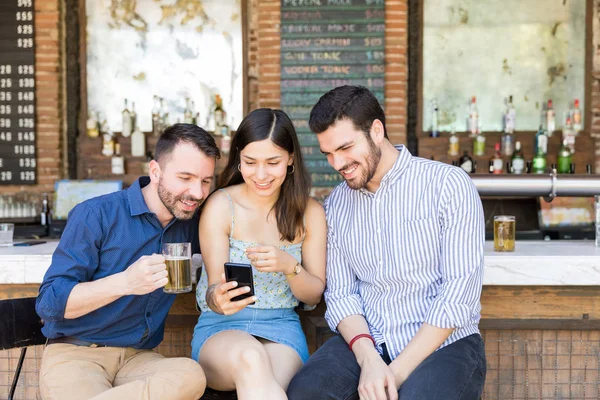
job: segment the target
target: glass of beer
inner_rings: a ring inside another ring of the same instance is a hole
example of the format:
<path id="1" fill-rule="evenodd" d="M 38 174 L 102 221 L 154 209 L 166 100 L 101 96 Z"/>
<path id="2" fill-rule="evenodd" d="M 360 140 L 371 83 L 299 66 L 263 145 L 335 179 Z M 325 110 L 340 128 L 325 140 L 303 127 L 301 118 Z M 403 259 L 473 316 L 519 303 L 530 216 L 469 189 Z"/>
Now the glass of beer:
<path id="1" fill-rule="evenodd" d="M 512 252 L 515 248 L 515 238 L 516 224 L 514 216 L 501 215 L 494 217 L 494 250 L 498 252 Z"/>
<path id="2" fill-rule="evenodd" d="M 191 243 L 163 243 L 163 255 L 165 259 L 166 268 L 168 273 L 168 283 L 163 289 L 164 293 L 176 294 L 189 292 L 192 290 L 191 267 Z"/>

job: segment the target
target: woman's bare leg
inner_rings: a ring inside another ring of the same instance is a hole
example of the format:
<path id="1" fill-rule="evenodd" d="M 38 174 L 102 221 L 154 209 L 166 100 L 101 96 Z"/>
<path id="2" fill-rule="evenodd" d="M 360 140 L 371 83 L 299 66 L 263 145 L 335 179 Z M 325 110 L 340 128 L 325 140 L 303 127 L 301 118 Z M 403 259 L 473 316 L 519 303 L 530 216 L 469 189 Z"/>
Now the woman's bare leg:
<path id="1" fill-rule="evenodd" d="M 287 399 L 285 391 L 278 383 L 274 374 L 269 354 L 263 344 L 246 332 L 234 330 L 227 330 L 219 333 L 208 339 L 201 349 L 199 357 L 199 361 L 205 372 L 208 386 L 217 390 L 236 390 L 240 400 L 278 400 Z"/>
<path id="2" fill-rule="evenodd" d="M 279 385 L 285 390 L 286 390 L 293 376 L 299 371 L 303 364 L 301 359 L 297 352 L 292 348 L 286 345 L 272 342 L 264 339 L 258 339 L 264 346 L 269 355 L 275 378 Z"/>

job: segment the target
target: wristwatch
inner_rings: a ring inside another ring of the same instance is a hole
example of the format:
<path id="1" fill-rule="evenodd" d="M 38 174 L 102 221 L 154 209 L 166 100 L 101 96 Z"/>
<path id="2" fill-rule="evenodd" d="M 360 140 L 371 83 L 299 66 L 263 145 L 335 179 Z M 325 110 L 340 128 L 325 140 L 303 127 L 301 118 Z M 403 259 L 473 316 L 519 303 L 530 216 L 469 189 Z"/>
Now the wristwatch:
<path id="1" fill-rule="evenodd" d="M 286 277 L 292 277 L 297 275 L 301 273 L 302 267 L 301 265 L 298 261 L 294 267 L 293 272 L 289 274 L 285 274 Z"/>

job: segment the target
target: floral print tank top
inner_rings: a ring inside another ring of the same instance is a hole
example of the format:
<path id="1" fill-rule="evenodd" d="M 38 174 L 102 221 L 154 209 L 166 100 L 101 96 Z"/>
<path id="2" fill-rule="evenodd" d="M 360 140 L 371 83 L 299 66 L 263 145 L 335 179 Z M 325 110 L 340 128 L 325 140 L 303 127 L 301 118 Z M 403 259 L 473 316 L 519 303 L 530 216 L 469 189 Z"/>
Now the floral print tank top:
<path id="1" fill-rule="evenodd" d="M 257 270 L 252 266 L 255 291 L 257 302 L 247 307 L 265 309 L 292 308 L 298 306 L 299 302 L 294 296 L 284 274 L 280 272 L 262 272 Z M 227 196 L 230 203 L 232 217 L 231 226 L 231 230 L 229 238 L 229 261 L 232 262 L 250 264 L 250 261 L 245 254 L 244 250 L 249 247 L 261 245 L 254 242 L 239 240 L 233 238 L 234 226 L 234 221 L 233 202 L 228 192 L 220 188 Z M 208 286 L 208 282 L 205 265 L 203 265 L 201 276 L 197 284 L 196 297 L 197 304 L 202 312 L 211 311 L 206 302 L 205 297 Z M 279 246 L 280 249 L 288 253 L 298 262 L 302 262 L 301 253 L 303 241 L 294 244 Z"/>

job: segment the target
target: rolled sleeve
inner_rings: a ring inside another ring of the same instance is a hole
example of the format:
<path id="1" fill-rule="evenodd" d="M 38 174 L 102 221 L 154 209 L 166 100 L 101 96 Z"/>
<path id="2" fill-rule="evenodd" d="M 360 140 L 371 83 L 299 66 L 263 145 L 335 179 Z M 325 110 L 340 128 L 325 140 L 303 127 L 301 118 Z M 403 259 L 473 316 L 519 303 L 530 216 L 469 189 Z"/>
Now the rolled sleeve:
<path id="1" fill-rule="evenodd" d="M 440 266 L 442 281 L 437 295 L 426 315 L 425 323 L 442 328 L 459 328 L 478 323 L 481 309 L 480 302 L 484 269 L 485 222 L 480 197 L 470 178 L 463 172 L 455 167 L 448 175 L 441 198 L 446 199 L 440 206 L 441 235 Z"/>
<path id="2" fill-rule="evenodd" d="M 93 209 L 85 204 L 79 204 L 69 214 L 68 221 L 59 243 L 52 257 L 52 261 L 40 287 L 36 303 L 36 311 L 41 318 L 46 321 L 63 321 L 67 300 L 74 286 L 82 282 L 90 281 L 98 266 L 99 260 L 99 252 L 102 234 L 101 220 Z"/>
<path id="3" fill-rule="evenodd" d="M 325 315 L 325 318 L 331 330 L 337 333 L 337 327 L 342 320 L 352 315 L 364 315 L 363 304 L 359 291 L 359 282 L 357 277 L 349 265 L 338 245 L 335 234 L 335 229 L 332 223 L 333 218 L 329 210 L 329 199 L 323 204 L 327 214 L 328 225 L 327 242 L 327 264 L 326 273 L 327 283 L 324 295 L 327 307 Z"/>

